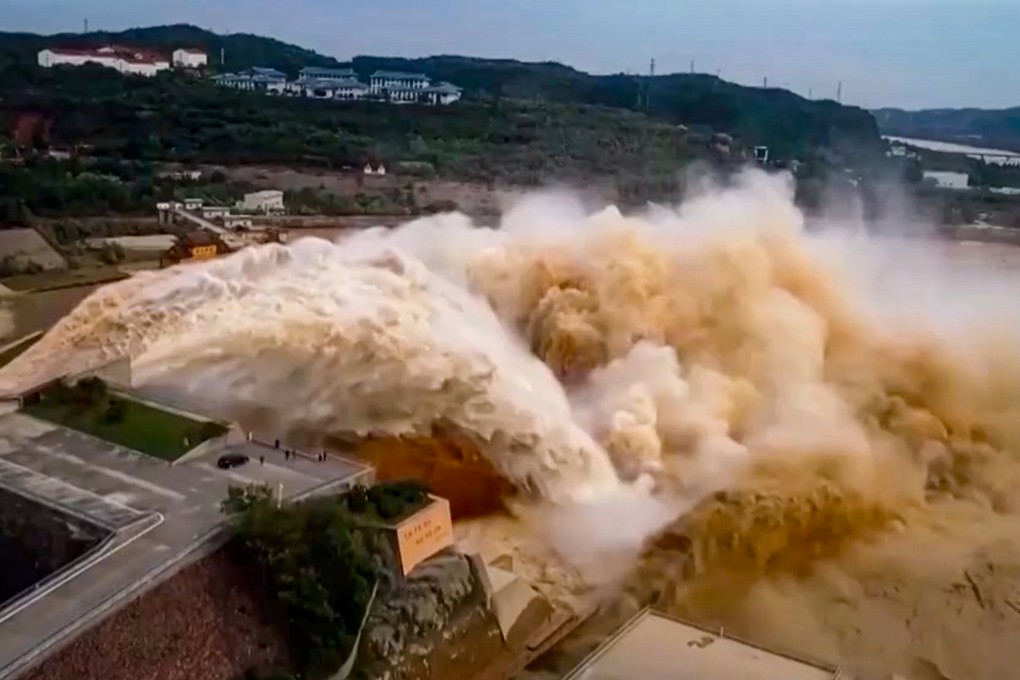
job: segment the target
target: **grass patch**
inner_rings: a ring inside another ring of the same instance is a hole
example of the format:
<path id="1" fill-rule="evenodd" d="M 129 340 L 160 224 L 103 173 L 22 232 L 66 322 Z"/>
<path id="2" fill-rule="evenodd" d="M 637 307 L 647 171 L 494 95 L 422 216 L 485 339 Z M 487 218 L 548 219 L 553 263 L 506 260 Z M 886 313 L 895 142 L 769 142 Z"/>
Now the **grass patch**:
<path id="1" fill-rule="evenodd" d="M 200 443 L 226 432 L 226 428 L 215 422 L 202 422 L 115 395 L 107 395 L 104 388 L 83 388 L 79 386 L 53 388 L 43 395 L 41 400 L 24 408 L 28 414 L 167 461 L 175 460 Z M 96 393 L 88 395 L 86 389 L 94 389 Z"/>
<path id="2" fill-rule="evenodd" d="M 12 345 L 2 352 L 0 352 L 0 367 L 5 366 L 26 351 L 43 337 L 43 333 L 33 333 Z"/>

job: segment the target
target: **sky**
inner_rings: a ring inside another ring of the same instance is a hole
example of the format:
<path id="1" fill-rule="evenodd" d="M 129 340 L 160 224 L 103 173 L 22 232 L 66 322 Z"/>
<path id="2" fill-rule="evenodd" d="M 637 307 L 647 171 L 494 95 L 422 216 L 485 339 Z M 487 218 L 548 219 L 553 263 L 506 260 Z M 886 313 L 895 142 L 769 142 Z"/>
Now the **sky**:
<path id="1" fill-rule="evenodd" d="M 1000 108 L 1020 105 L 1020 0 L 1 0 L 0 30 L 48 33 L 81 30 L 86 17 L 93 31 L 173 23 L 191 23 L 219 32 L 245 32 L 279 38 L 344 60 L 359 54 L 414 57 L 441 54 L 558 61 L 592 73 L 647 72 L 652 58 L 659 73 L 694 70 L 745 84 L 784 87 L 804 96 L 834 98 L 842 81 L 842 102 L 872 108 L 895 106 L 908 109 L 954 107 Z"/>

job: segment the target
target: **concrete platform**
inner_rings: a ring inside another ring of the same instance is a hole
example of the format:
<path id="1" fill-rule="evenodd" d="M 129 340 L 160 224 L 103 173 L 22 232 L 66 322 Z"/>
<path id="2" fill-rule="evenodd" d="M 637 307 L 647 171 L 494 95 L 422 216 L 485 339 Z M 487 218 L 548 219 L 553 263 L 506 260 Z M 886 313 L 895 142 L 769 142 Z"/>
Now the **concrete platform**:
<path id="1" fill-rule="evenodd" d="M 18 413 L 0 417 L 0 479 L 7 479 L 54 503 L 116 529 L 116 534 L 85 567 L 53 579 L 55 586 L 0 612 L 0 679 L 12 678 L 113 609 L 217 545 L 223 520 L 219 507 L 230 485 L 265 483 L 289 498 L 349 483 L 372 472 L 369 468 L 347 460 L 285 459 L 284 451 L 247 442 L 226 449 L 249 455 L 250 463 L 227 471 L 215 467 L 220 451 L 175 465 Z"/>
<path id="2" fill-rule="evenodd" d="M 820 662 L 800 658 L 781 652 L 763 648 L 724 634 L 720 631 L 713 631 L 646 609 L 608 639 L 563 680 L 736 680 L 837 680 L 841 675 L 839 669 Z"/>

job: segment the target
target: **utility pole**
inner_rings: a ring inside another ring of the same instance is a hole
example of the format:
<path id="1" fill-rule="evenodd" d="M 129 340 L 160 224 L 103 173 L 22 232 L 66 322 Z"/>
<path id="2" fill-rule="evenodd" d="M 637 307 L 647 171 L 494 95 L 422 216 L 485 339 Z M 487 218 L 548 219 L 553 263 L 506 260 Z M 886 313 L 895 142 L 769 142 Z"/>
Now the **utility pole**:
<path id="1" fill-rule="evenodd" d="M 691 59 L 690 66 L 690 74 L 694 75 L 695 69 L 695 61 Z"/>
<path id="2" fill-rule="evenodd" d="M 88 20 L 86 17 L 84 20 L 84 32 L 85 34 L 89 33 L 89 29 Z"/>
<path id="3" fill-rule="evenodd" d="M 221 46 L 221 66 L 225 65 L 225 48 Z"/>
<path id="4" fill-rule="evenodd" d="M 813 99 L 813 87 L 809 87 L 809 94 L 808 99 Z"/>
<path id="5" fill-rule="evenodd" d="M 766 75 L 763 79 L 763 88 L 766 89 L 768 88 L 768 79 Z"/>
<path id="6" fill-rule="evenodd" d="M 650 91 L 655 75 L 655 60 L 653 57 L 650 61 L 649 74 L 649 79 L 646 86 L 644 107 L 648 110 L 650 103 Z"/>
<path id="7" fill-rule="evenodd" d="M 837 103 L 841 103 L 842 84 L 842 80 L 838 82 L 837 93 Z"/>

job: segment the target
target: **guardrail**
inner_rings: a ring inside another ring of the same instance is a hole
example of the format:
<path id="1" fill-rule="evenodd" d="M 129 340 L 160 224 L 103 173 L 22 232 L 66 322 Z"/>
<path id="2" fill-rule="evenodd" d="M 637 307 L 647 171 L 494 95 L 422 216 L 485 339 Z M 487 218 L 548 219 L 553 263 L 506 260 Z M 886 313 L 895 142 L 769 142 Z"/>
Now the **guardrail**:
<path id="1" fill-rule="evenodd" d="M 211 554 L 225 545 L 230 537 L 229 523 L 222 521 L 197 537 L 183 550 L 166 561 L 158 565 L 129 586 L 113 594 L 82 617 L 71 622 L 44 640 L 27 654 L 13 660 L 5 666 L 0 667 L 0 680 L 7 680 L 15 677 L 54 652 L 61 645 L 68 643 L 79 633 L 97 623 L 120 607 L 179 572 L 182 568 Z M 328 481 L 286 499 L 287 503 L 298 502 L 319 494 L 324 494 L 349 483 L 350 478 L 342 478 Z M 363 474 L 360 470 L 355 476 Z M 114 546 L 115 550 L 123 546 Z"/>

